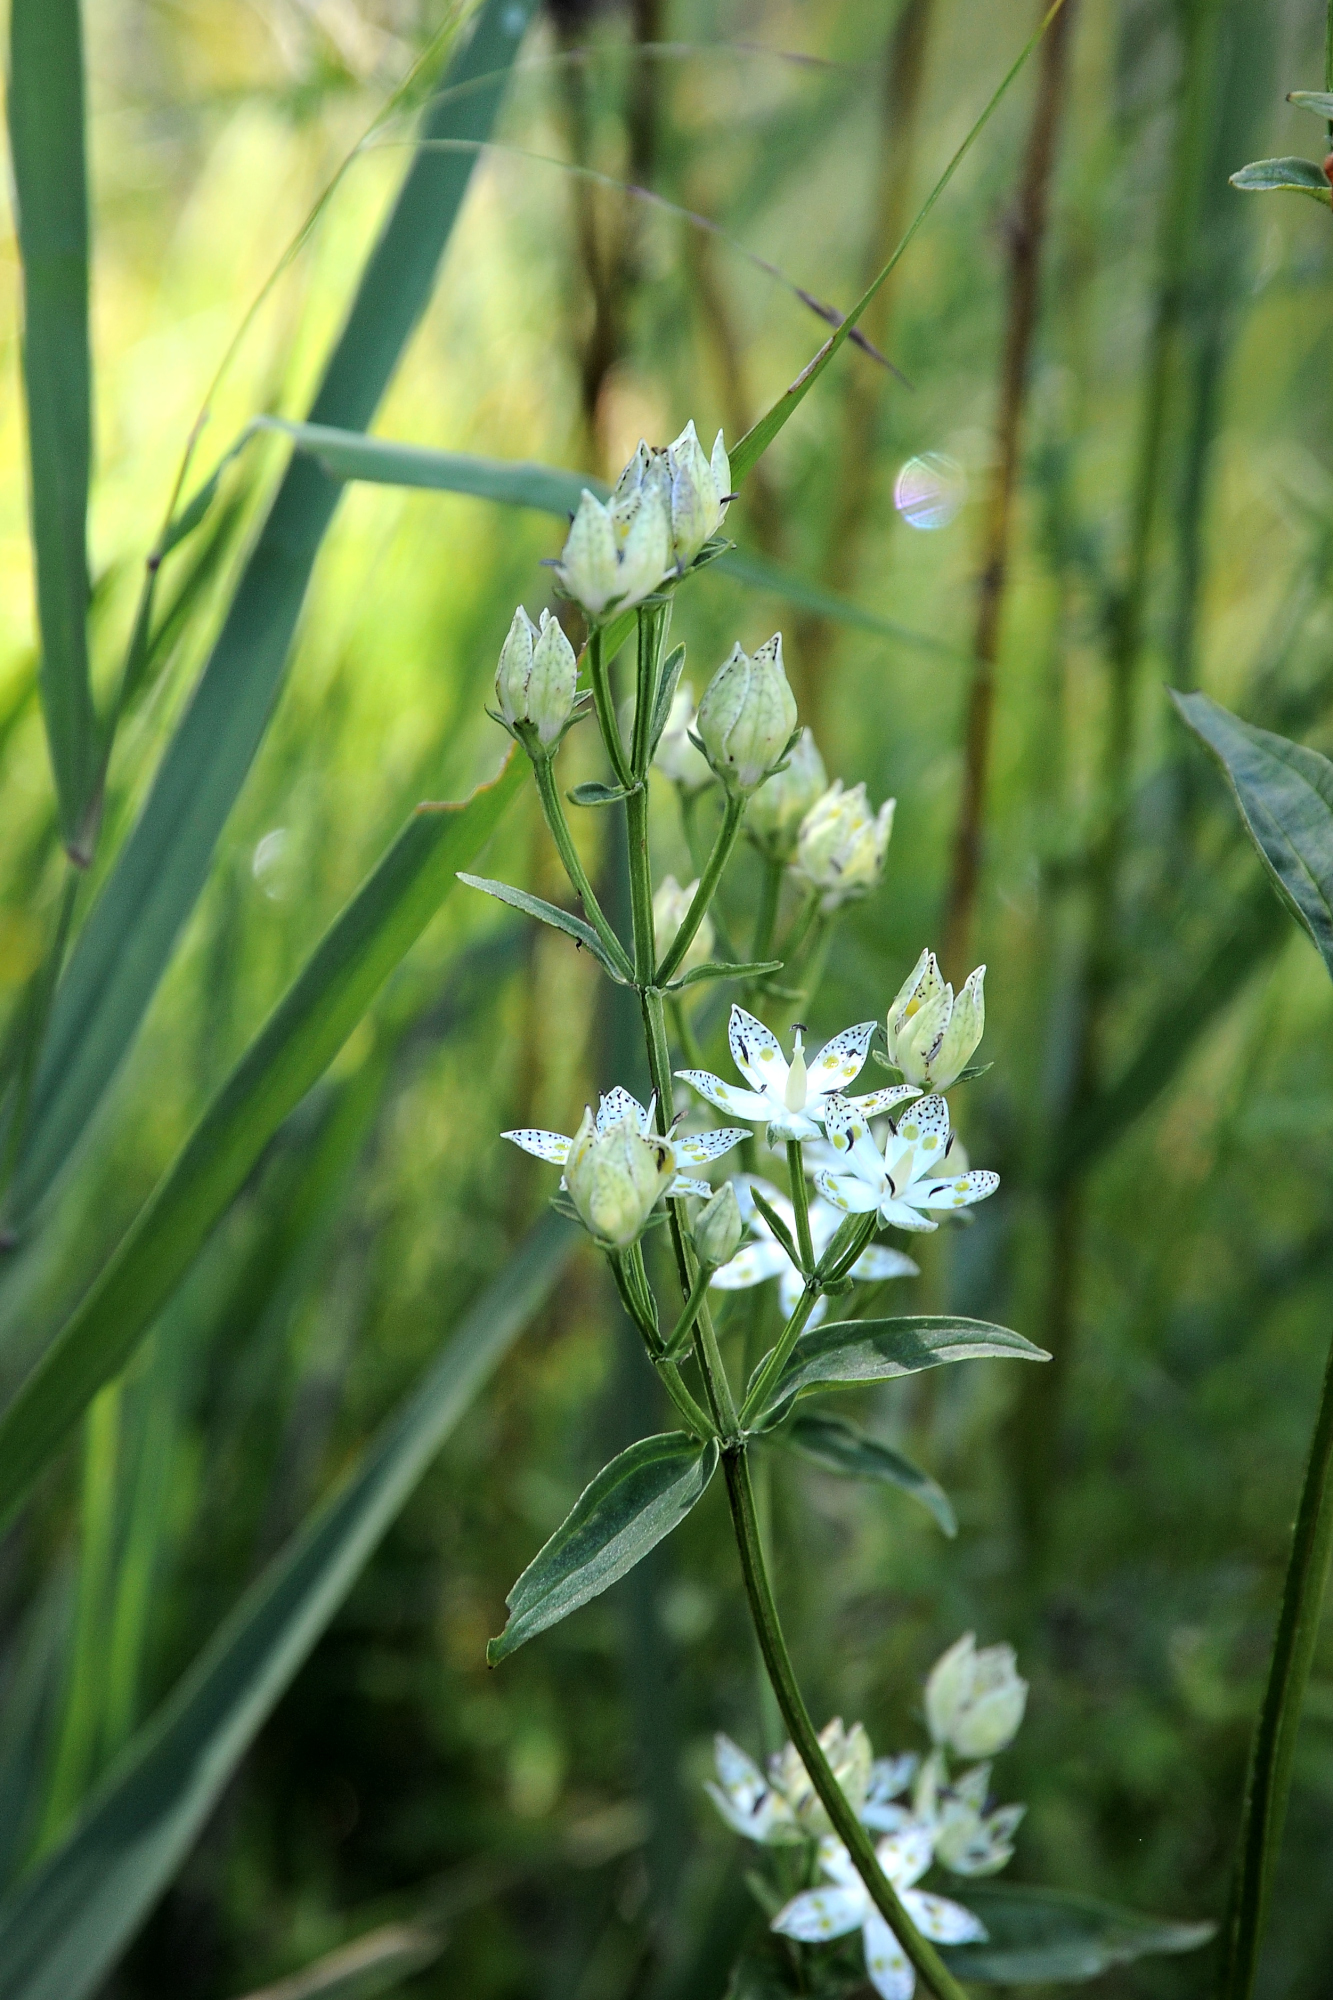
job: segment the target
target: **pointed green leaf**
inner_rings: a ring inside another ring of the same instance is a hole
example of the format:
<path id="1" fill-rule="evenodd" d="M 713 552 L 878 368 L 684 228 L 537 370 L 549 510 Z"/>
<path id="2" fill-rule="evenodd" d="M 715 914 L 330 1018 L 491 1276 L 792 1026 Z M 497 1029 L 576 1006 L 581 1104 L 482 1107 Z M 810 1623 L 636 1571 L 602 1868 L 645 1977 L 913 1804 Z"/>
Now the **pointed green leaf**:
<path id="1" fill-rule="evenodd" d="M 1172 696 L 1185 723 L 1214 754 L 1227 776 L 1248 833 L 1284 902 L 1306 929 L 1333 975 L 1333 763 L 1315 751 L 1245 722 L 1200 693 Z"/>
<path id="2" fill-rule="evenodd" d="M 650 761 L 655 755 L 669 717 L 670 711 L 682 673 L 686 656 L 686 647 L 679 643 L 666 658 L 659 682 L 650 732 L 648 751 Z"/>
<path id="3" fill-rule="evenodd" d="M 799 1270 L 801 1263 L 800 1253 L 789 1229 L 758 1188 L 751 1184 L 750 1191 L 752 1200 L 770 1229 L 794 1266 Z"/>
<path id="4" fill-rule="evenodd" d="M 941 1948 L 950 1969 L 961 1979 L 1001 1983 L 1083 1981 L 1147 1955 L 1191 1952 L 1209 1941 L 1216 1929 L 1212 1923 L 1185 1923 L 1152 1917 L 1071 1892 L 987 1882 L 969 1882 L 959 1888 L 960 1898 L 985 1924 L 989 1939 L 983 1944 Z"/>
<path id="5" fill-rule="evenodd" d="M 563 1619 L 625 1574 L 681 1522 L 702 1496 L 717 1465 L 717 1445 L 677 1432 L 639 1440 L 601 1470 L 561 1525 L 516 1582 L 506 1601 L 511 1614 L 502 1634 L 488 1643 L 487 1660 L 494 1666 L 535 1635 Z"/>
<path id="6" fill-rule="evenodd" d="M 1312 197 L 1326 205 L 1333 205 L 1333 192 L 1321 166 L 1314 162 L 1300 157 L 1282 157 L 1250 163 L 1230 176 L 1230 184 L 1241 191 L 1295 191 Z"/>
<path id="7" fill-rule="evenodd" d="M 579 1234 L 553 1217 L 532 1230 L 499 1277 L 482 1295 L 422 1382 L 375 1438 L 341 1482 L 253 1584 L 154 1717 L 140 1730 L 102 1781 L 73 1830 L 0 1907 L 0 2000 L 80 2000 L 99 1986 L 188 1851 L 242 1757 L 309 1654 L 439 1447 L 555 1282 Z"/>
<path id="8" fill-rule="evenodd" d="M 774 1409 L 809 1388 L 839 1386 L 889 1379 L 955 1361 L 988 1358 L 1018 1358 L 1037 1361 L 1050 1360 L 1049 1355 L 1017 1333 L 989 1322 L 950 1316 L 911 1316 L 827 1323 L 801 1335 L 770 1396 L 767 1408 Z"/>
<path id="9" fill-rule="evenodd" d="M 929 1509 L 946 1535 L 953 1538 L 957 1532 L 957 1519 L 947 1495 L 935 1480 L 903 1456 L 842 1418 L 801 1410 L 788 1428 L 776 1434 L 777 1441 L 827 1470 L 849 1477 L 879 1481 L 897 1486 Z"/>
<path id="10" fill-rule="evenodd" d="M 711 961 L 693 968 L 668 986 L 665 990 L 675 992 L 694 984 L 721 979 L 753 979 L 781 970 L 783 961 L 771 961 L 743 962 Z"/>
<path id="11" fill-rule="evenodd" d="M 530 893 L 501 882 L 461 872 L 458 877 L 466 885 L 526 914 L 571 937 L 592 953 L 614 981 L 623 985 L 628 983 L 623 972 L 614 962 L 591 927 L 573 914 Z"/>
<path id="12" fill-rule="evenodd" d="M 35 1082 L 24 1145 L 11 1192 L 11 1217 L 21 1222 L 50 1187 L 88 1123 L 135 1035 L 208 875 L 215 845 L 245 779 L 281 692 L 290 646 L 317 554 L 342 489 L 304 457 L 290 464 L 253 546 L 209 660 L 161 761 L 146 803 L 74 945 L 56 1000 Z M 313 421 L 356 430 L 369 423 L 433 289 L 438 266 L 469 183 L 476 155 L 425 148 L 417 152 L 369 260 L 310 412 Z M 424 139 L 487 139 L 535 0 L 484 0 L 421 121 Z M 35 24 L 48 20 L 45 0 L 28 0 Z"/>
<path id="13" fill-rule="evenodd" d="M 77 852 L 87 837 L 85 818 L 97 781 L 98 745 L 88 663 L 86 519 L 91 453 L 91 369 L 88 321 L 89 234 L 84 135 L 83 60 L 79 0 L 11 0 L 8 112 L 24 300 L 22 363 L 27 406 L 32 530 L 41 650 L 40 687 L 64 839 Z"/>
<path id="14" fill-rule="evenodd" d="M 1305 109 L 1326 120 L 1333 120 L 1333 94 L 1326 92 L 1293 91 L 1287 94 L 1287 101 L 1299 108 Z"/>
<path id="15" fill-rule="evenodd" d="M 326 1069 L 393 970 L 450 892 L 460 861 L 475 856 L 527 775 L 522 758 L 511 750 L 500 776 L 459 806 L 422 806 L 333 925 L 220 1090 L 97 1281 L 0 1416 L 0 1519 L 7 1515 L 68 1435 L 96 1391 L 122 1368 L 252 1169 L 274 1131 Z"/>
<path id="16" fill-rule="evenodd" d="M 588 781 L 576 786 L 566 795 L 571 803 L 586 808 L 602 807 L 617 803 L 631 795 L 631 789 L 595 781 Z"/>

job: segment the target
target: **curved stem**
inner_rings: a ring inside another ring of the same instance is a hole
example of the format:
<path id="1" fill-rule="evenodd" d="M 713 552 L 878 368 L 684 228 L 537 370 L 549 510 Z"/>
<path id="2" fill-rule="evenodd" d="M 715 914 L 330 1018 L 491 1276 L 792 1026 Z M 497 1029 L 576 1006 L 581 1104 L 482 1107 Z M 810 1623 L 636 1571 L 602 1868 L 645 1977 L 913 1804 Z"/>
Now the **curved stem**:
<path id="1" fill-rule="evenodd" d="M 839 1839 L 843 1842 L 872 1901 L 894 1933 L 916 1971 L 938 2000 L 967 2000 L 966 1994 L 930 1944 L 919 1934 L 879 1864 L 870 1835 L 861 1824 L 828 1765 L 798 1685 L 783 1636 L 765 1562 L 745 1453 L 742 1449 L 724 1454 L 723 1462 L 737 1545 L 748 1602 L 768 1675 L 789 1734 Z"/>
<path id="2" fill-rule="evenodd" d="M 1253 1988 L 1275 1866 L 1279 1852 L 1302 1705 L 1317 1640 L 1322 1600 L 1333 1546 L 1333 1350 L 1331 1346 L 1299 1504 L 1265 1692 L 1253 1744 L 1234 1871 L 1219 1993 L 1222 2000 L 1248 2000 Z"/>
<path id="3" fill-rule="evenodd" d="M 656 985 L 666 985 L 679 968 L 712 901 L 740 829 L 744 814 L 746 800 L 729 792 L 722 822 L 694 896 L 677 933 L 654 976 Z"/>
<path id="4" fill-rule="evenodd" d="M 554 840 L 565 870 L 592 927 L 617 967 L 628 980 L 634 980 L 634 968 L 621 942 L 601 908 L 577 851 L 564 814 L 550 756 L 536 756 L 531 761 L 544 817 Z"/>

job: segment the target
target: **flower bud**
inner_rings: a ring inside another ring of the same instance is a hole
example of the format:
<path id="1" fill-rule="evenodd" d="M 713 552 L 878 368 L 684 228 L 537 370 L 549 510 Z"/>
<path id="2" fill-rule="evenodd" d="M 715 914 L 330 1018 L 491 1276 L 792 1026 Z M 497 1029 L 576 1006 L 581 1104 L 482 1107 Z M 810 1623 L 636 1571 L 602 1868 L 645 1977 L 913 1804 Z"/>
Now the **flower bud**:
<path id="1" fill-rule="evenodd" d="M 542 745 L 549 746 L 557 742 L 573 710 L 577 676 L 577 658 L 557 619 L 547 609 L 542 611 L 540 629 L 533 626 L 522 606 L 518 606 L 500 656 L 495 685 L 498 706 L 507 724 L 532 724 Z"/>
<path id="2" fill-rule="evenodd" d="M 691 739 L 691 732 L 696 730 L 697 716 L 694 706 L 692 685 L 686 681 L 678 686 L 673 696 L 666 723 L 653 758 L 654 764 L 664 775 L 690 792 L 695 792 L 714 782 L 714 774 L 706 759 Z"/>
<path id="3" fill-rule="evenodd" d="M 980 1042 L 984 1029 L 984 965 L 975 969 L 956 998 L 950 985 L 942 979 L 933 953 L 925 950 L 889 1009 L 886 1031 L 889 1058 L 910 1082 L 930 1090 L 943 1090 L 956 1081 Z"/>
<path id="4" fill-rule="evenodd" d="M 584 488 L 556 573 L 562 591 L 596 620 L 610 608 L 624 608 L 641 602 L 663 581 L 671 564 L 671 519 L 670 476 L 661 454 L 651 454 L 642 442 L 620 479 L 610 501 L 603 504 Z"/>
<path id="5" fill-rule="evenodd" d="M 880 881 L 893 822 L 895 800 L 887 800 L 876 815 L 868 807 L 864 782 L 845 792 L 840 779 L 810 807 L 801 823 L 797 844 L 796 870 L 820 894 L 822 910 L 828 914 L 847 901 L 865 894 Z"/>
<path id="6" fill-rule="evenodd" d="M 670 486 L 672 549 L 677 571 L 683 571 L 720 526 L 725 515 L 724 496 L 729 495 L 730 468 L 721 430 L 716 437 L 711 460 L 704 457 L 692 419 L 667 451 Z"/>
<path id="7" fill-rule="evenodd" d="M 966 1634 L 937 1661 L 926 1683 L 925 1698 L 927 1720 L 934 1742 L 965 1757 L 987 1758 L 1006 1748 L 1015 1736 L 1024 1714 L 1028 1685 L 1017 1673 L 1014 1650 L 1005 1644 L 977 1650 L 973 1633 Z"/>
<path id="8" fill-rule="evenodd" d="M 738 1249 L 742 1234 L 742 1221 L 734 1187 L 729 1180 L 710 1199 L 700 1214 L 694 1228 L 695 1245 L 701 1261 L 711 1267 L 718 1268 L 729 1262 Z"/>
<path id="9" fill-rule="evenodd" d="M 565 1168 L 565 1184 L 578 1215 L 595 1240 L 605 1249 L 623 1250 L 631 1246 L 641 1233 L 655 1204 L 675 1178 L 675 1158 L 669 1143 L 656 1135 L 642 1135 L 634 1119 L 627 1116 L 597 1133 L 591 1112 L 587 1110 L 573 1142 Z"/>
<path id="10" fill-rule="evenodd" d="M 652 906 L 655 958 L 658 963 L 665 957 L 689 909 L 698 886 L 698 879 L 683 889 L 673 875 L 667 875 L 654 894 Z M 711 959 L 715 936 L 711 919 L 705 914 L 681 961 L 676 977 Z"/>
<path id="11" fill-rule="evenodd" d="M 747 656 L 738 642 L 731 657 L 719 669 L 704 692 L 697 719 L 697 734 L 711 766 L 731 791 L 743 794 L 753 792 L 783 759 L 797 722 L 797 707 L 783 668 L 781 633 Z"/>
<path id="12" fill-rule="evenodd" d="M 858 1817 L 869 1788 L 873 1752 L 865 1730 L 859 1722 L 847 1731 L 840 1718 L 833 1718 L 819 1734 L 818 1739 L 836 1781 Z M 784 1794 L 797 1818 L 807 1832 L 817 1835 L 831 1832 L 831 1823 L 794 1745 L 790 1742 L 770 1760 L 769 1771 L 774 1787 Z"/>
<path id="13" fill-rule="evenodd" d="M 807 812 L 828 787 L 825 768 L 810 728 L 802 729 L 785 767 L 772 775 L 755 792 L 747 808 L 746 827 L 764 851 L 775 859 L 787 860 L 795 848 L 799 827 Z"/>

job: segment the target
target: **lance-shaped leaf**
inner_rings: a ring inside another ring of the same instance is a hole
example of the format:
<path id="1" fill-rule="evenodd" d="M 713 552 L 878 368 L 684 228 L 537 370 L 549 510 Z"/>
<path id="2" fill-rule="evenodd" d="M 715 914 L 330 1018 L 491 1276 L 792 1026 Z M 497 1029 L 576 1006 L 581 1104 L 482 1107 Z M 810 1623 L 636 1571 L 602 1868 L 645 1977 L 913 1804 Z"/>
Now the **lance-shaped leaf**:
<path id="1" fill-rule="evenodd" d="M 1083 1981 L 1147 1955 L 1183 1953 L 1197 1949 L 1214 1936 L 1214 1924 L 1177 1922 L 1123 1909 L 1077 1893 L 970 1881 L 960 1893 L 965 1903 L 980 1918 L 989 1936 L 984 1944 L 941 1948 L 950 1969 L 961 1979 L 1001 1983 L 1016 1982 Z"/>
<path id="2" fill-rule="evenodd" d="M 63 833 L 68 847 L 85 856 L 86 816 L 95 786 L 98 750 L 88 662 L 86 520 L 91 452 L 91 373 L 88 320 L 89 237 L 84 135 L 83 64 L 79 0 L 11 0 L 8 117 L 24 297 L 23 374 L 27 405 L 32 529 L 41 648 L 40 687 Z"/>
<path id="3" fill-rule="evenodd" d="M 579 1234 L 554 1217 L 533 1231 L 471 1310 L 428 1374 L 328 1497 L 256 1580 L 157 1713 L 138 1732 L 98 1787 L 74 1828 L 0 1907 L 0 2000 L 78 2000 L 98 1988 L 188 1851 L 237 1765 L 310 1652 L 441 1444 L 556 1280 Z"/>
<path id="4" fill-rule="evenodd" d="M 783 962 L 770 960 L 745 962 L 709 961 L 695 967 L 668 985 L 666 991 L 675 992 L 695 984 L 723 979 L 753 979 L 781 970 Z"/>
<path id="5" fill-rule="evenodd" d="M 1252 162 L 1230 176 L 1230 184 L 1242 191 L 1295 191 L 1315 199 L 1326 205 L 1333 205 L 1333 193 L 1321 166 L 1298 155 Z"/>
<path id="6" fill-rule="evenodd" d="M 879 1381 L 925 1370 L 945 1363 L 988 1358 L 1045 1361 L 1051 1356 L 1016 1332 L 985 1321 L 949 1316 L 909 1316 L 828 1323 L 801 1335 L 768 1398 L 767 1409 L 774 1410 L 804 1390 Z"/>
<path id="7" fill-rule="evenodd" d="M 1306 929 L 1333 975 L 1333 763 L 1316 751 L 1245 722 L 1200 693 L 1172 696 L 1184 721 L 1217 758 L 1228 779 L 1247 830 L 1282 899 Z"/>
<path id="8" fill-rule="evenodd" d="M 332 1061 L 384 982 L 449 893 L 460 861 L 474 857 L 524 780 L 524 761 L 512 750 L 500 776 L 459 806 L 422 806 L 329 931 L 223 1086 L 91 1290 L 0 1417 L 0 1519 L 8 1514 L 63 1441 L 96 1391 L 122 1368 L 248 1176 L 272 1134 Z"/>
<path id="9" fill-rule="evenodd" d="M 947 1537 L 957 1535 L 957 1517 L 945 1491 L 936 1481 L 905 1457 L 843 1418 L 801 1410 L 787 1428 L 777 1434 L 777 1441 L 826 1470 L 845 1476 L 893 1484 L 916 1499 L 932 1513 Z"/>
<path id="10" fill-rule="evenodd" d="M 460 872 L 459 879 L 467 886 L 478 890 L 526 914 L 571 937 L 592 953 L 614 981 L 623 985 L 628 983 L 622 968 L 615 963 L 594 930 L 585 922 L 564 909 L 530 893 L 501 882 Z"/>
<path id="11" fill-rule="evenodd" d="M 207 664 L 163 756 L 144 807 L 75 943 L 57 994 L 34 1085 L 23 1147 L 10 1193 L 10 1219 L 21 1223 L 49 1188 L 80 1137 L 133 1040 L 209 873 L 214 848 L 264 735 L 283 684 L 289 650 L 316 557 L 342 489 L 306 457 L 290 464 L 253 546 Z M 367 264 L 311 409 L 313 421 L 359 429 L 369 423 L 432 291 L 438 267 L 473 172 L 474 155 L 430 149 L 418 150 Z M 483 0 L 420 125 L 423 139 L 487 139 L 535 0 Z M 31 12 L 44 24 L 49 9 L 32 0 Z"/>
<path id="12" fill-rule="evenodd" d="M 639 1440 L 601 1470 L 555 1533 L 516 1582 L 506 1601 L 511 1615 L 502 1634 L 488 1642 L 487 1659 L 494 1666 L 535 1635 L 558 1622 L 623 1576 L 681 1522 L 702 1496 L 717 1465 L 717 1445 L 676 1432 Z"/>

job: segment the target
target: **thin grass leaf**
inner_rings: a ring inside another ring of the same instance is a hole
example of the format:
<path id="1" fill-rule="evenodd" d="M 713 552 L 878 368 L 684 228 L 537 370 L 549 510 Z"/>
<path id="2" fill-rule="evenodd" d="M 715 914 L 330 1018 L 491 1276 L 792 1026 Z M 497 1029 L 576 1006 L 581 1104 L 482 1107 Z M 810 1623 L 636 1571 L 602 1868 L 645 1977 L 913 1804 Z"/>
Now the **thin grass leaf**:
<path id="1" fill-rule="evenodd" d="M 1187 1923 L 1148 1916 L 1072 1892 L 988 1882 L 968 1882 L 963 1899 L 985 1925 L 989 1937 L 983 1944 L 941 1948 L 950 1969 L 963 1979 L 999 1983 L 1083 1981 L 1146 1956 L 1194 1951 L 1210 1940 L 1217 1928 L 1211 1923 Z"/>
<path id="2" fill-rule="evenodd" d="M 534 895 L 501 882 L 460 872 L 458 879 L 465 884 L 573 938 L 578 944 L 592 953 L 615 983 L 624 985 L 628 983 L 591 927 L 569 912 Z"/>
<path id="3" fill-rule="evenodd" d="M 468 1314 L 438 1361 L 341 1482 L 255 1582 L 151 1721 L 139 1732 L 97 1790 L 73 1831 L 0 1908 L 0 2000 L 78 2000 L 97 1989 L 179 1866 L 237 1765 L 329 1623 L 434 1455 L 533 1313 L 543 1304 L 579 1236 L 574 1229 L 550 1217 L 534 1229 Z"/>
<path id="4" fill-rule="evenodd" d="M 91 457 L 91 362 L 89 344 L 89 233 L 84 134 L 83 61 L 79 0 L 11 0 L 8 114 L 24 297 L 22 360 L 27 407 L 32 531 L 41 647 L 40 687 L 64 839 L 71 852 L 86 860 L 90 833 L 88 815 L 97 781 L 98 743 L 89 672 L 86 519 Z"/>
<path id="5" fill-rule="evenodd" d="M 957 1518 L 948 1496 L 936 1481 L 905 1457 L 842 1418 L 801 1410 L 787 1429 L 775 1434 L 775 1441 L 823 1468 L 841 1476 L 888 1483 L 911 1495 L 930 1511 L 947 1537 L 957 1536 Z"/>
<path id="6" fill-rule="evenodd" d="M 23 1221 L 50 1187 L 85 1128 L 135 1036 L 209 872 L 213 851 L 273 713 L 314 562 L 342 489 L 304 457 L 290 464 L 255 542 L 209 660 L 158 769 L 150 794 L 79 936 L 57 997 L 36 1080 L 31 1116 L 11 1195 L 12 1215 Z M 473 158 L 419 151 L 371 255 L 310 412 L 313 422 L 356 429 L 369 423 L 426 304 L 472 173 Z M 487 137 L 535 0 L 483 0 L 469 41 L 448 67 L 440 95 L 423 114 L 422 137 Z"/>
<path id="7" fill-rule="evenodd" d="M 503 1632 L 487 1644 L 487 1664 L 496 1665 L 532 1637 L 560 1621 L 618 1580 L 678 1525 L 701 1498 L 716 1468 L 719 1453 L 714 1439 L 703 1443 L 681 1431 L 639 1440 L 601 1469 L 564 1521 L 512 1587 L 506 1601 L 511 1614 Z"/>
<path id="8" fill-rule="evenodd" d="M 404 1980 L 437 1960 L 444 1949 L 445 1933 L 437 1927 L 418 1923 L 386 1924 L 326 1954 L 303 1970 L 243 1996 L 243 2000 L 365 2000 L 399 1986 Z"/>
<path id="9" fill-rule="evenodd" d="M 459 862 L 475 857 L 527 775 L 525 763 L 512 749 L 500 776 L 459 806 L 422 806 L 329 931 L 230 1075 L 105 1269 L 0 1418 L 0 1519 L 13 1509 L 31 1481 L 60 1447 L 92 1395 L 122 1368 L 242 1185 L 278 1126 L 327 1068 L 388 977 L 451 891 Z"/>

